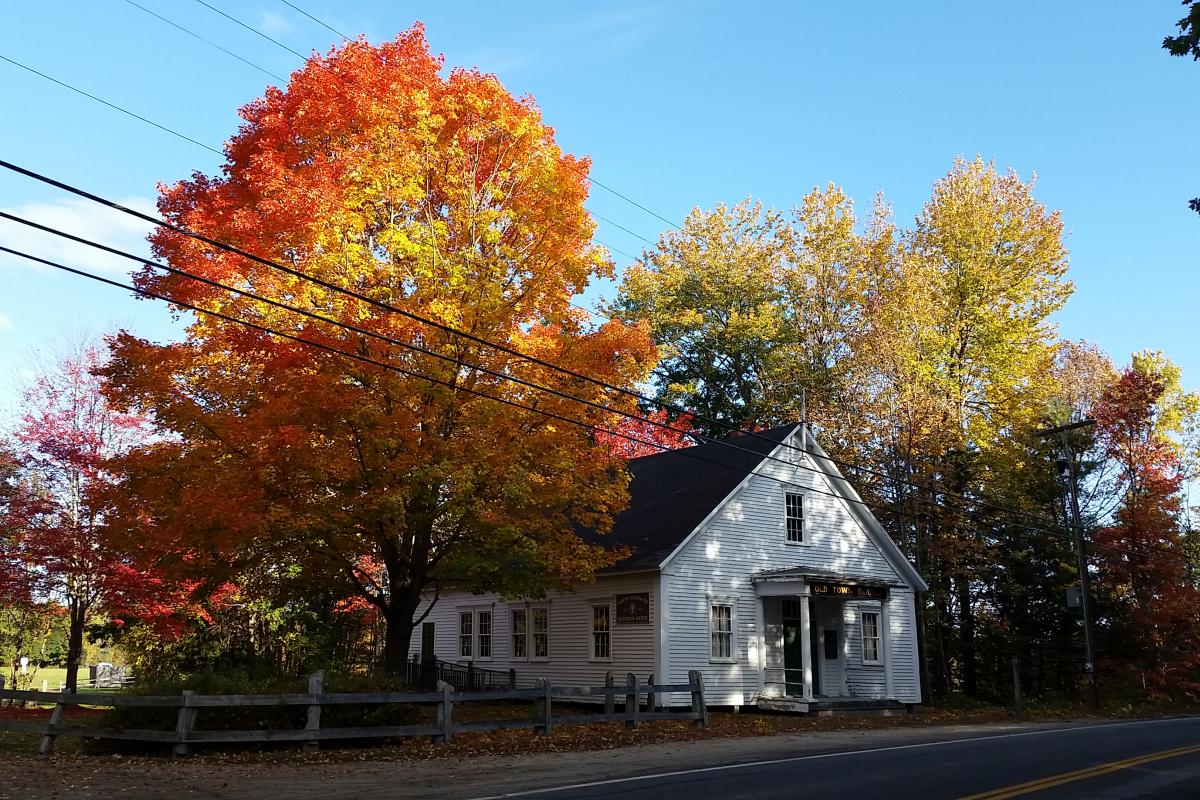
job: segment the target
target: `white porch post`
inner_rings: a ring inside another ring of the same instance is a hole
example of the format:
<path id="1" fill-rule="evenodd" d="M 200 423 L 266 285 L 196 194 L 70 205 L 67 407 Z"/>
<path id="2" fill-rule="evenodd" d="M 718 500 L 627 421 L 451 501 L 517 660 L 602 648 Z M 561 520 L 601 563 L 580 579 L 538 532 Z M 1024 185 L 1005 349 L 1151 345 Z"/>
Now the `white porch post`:
<path id="1" fill-rule="evenodd" d="M 762 698 L 765 691 L 765 674 L 767 666 L 766 649 L 766 633 L 764 607 L 764 599 L 757 591 L 754 598 L 755 620 L 755 639 L 757 651 L 757 659 L 752 659 L 751 662 L 758 672 L 758 698 Z"/>
<path id="2" fill-rule="evenodd" d="M 881 655 L 884 665 L 885 679 L 885 689 L 886 699 L 891 700 L 896 698 L 893 685 L 893 673 L 892 654 L 891 631 L 889 609 L 891 602 L 891 593 L 889 589 L 887 596 L 881 602 L 880 625 L 881 629 L 880 633 Z"/>
<path id="3" fill-rule="evenodd" d="M 809 588 L 806 583 L 802 589 L 800 602 L 801 616 L 801 628 L 800 632 L 803 669 L 803 698 L 807 701 L 813 700 L 814 696 L 811 641 L 811 615 L 810 608 L 811 598 Z"/>

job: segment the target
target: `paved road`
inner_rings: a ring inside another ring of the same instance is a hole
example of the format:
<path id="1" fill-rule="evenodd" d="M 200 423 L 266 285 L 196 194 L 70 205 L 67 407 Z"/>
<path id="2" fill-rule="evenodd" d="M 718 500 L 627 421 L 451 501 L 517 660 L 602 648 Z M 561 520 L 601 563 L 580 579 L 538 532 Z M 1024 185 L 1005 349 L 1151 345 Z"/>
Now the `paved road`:
<path id="1" fill-rule="evenodd" d="M 683 800 L 757 798 L 819 798 L 823 800 L 888 800 L 892 798 L 971 798 L 975 800 L 1005 800 L 1009 798 L 1082 798 L 1110 800 L 1160 798 L 1200 800 L 1200 718 L 1185 718 L 1037 730 L 835 752 L 776 757 L 766 760 L 694 768 L 562 786 L 546 783 L 490 797 L 523 797 L 556 800 L 563 798 L 601 798 Z"/>

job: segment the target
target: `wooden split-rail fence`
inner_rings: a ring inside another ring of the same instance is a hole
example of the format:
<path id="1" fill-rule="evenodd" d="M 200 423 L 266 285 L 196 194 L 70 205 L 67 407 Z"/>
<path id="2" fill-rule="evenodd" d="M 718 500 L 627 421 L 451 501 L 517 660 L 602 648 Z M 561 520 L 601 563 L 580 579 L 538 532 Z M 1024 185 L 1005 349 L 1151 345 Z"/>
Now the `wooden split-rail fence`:
<path id="1" fill-rule="evenodd" d="M 447 743 L 458 733 L 532 727 L 539 735 L 550 735 L 557 726 L 623 721 L 628 729 L 637 729 L 642 722 L 661 720 L 688 720 L 707 728 L 708 718 L 702 673 L 691 670 L 688 684 L 667 685 L 643 684 L 631 673 L 623 686 L 616 684 L 610 673 L 603 687 L 559 687 L 542 678 L 534 688 L 457 692 L 446 683 L 436 692 L 324 693 L 322 672 L 310 676 L 308 693 L 257 695 L 206 695 L 185 691 L 177 696 L 157 696 L 0 690 L 0 699 L 43 705 L 53 704 L 47 721 L 0 718 L 0 731 L 41 734 L 40 753 L 50 755 L 59 736 L 171 744 L 175 755 L 188 755 L 196 744 L 300 742 L 308 749 L 315 749 L 320 741 L 430 736 L 434 742 Z M 434 705 L 437 713 L 434 723 L 349 727 L 321 727 L 322 708 L 337 705 Z M 205 729 L 201 727 L 203 709 L 306 706 L 306 725 L 302 728 L 238 730 Z M 175 730 L 138 729 L 106 727 L 65 719 L 65 711 L 70 706 L 168 708 L 177 709 Z M 455 721 L 455 705 L 486 701 L 531 701 L 532 715 L 525 718 L 464 722 Z M 597 697 L 603 699 L 603 712 L 554 715 L 555 703 L 594 702 Z M 666 707 L 669 694 L 689 693 L 690 706 L 682 708 Z"/>

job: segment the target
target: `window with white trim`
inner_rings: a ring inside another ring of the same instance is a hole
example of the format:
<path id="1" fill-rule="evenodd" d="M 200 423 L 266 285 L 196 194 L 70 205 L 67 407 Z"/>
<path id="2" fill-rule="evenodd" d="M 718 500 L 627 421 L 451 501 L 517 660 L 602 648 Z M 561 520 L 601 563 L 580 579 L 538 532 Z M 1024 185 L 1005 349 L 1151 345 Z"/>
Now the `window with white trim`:
<path id="1" fill-rule="evenodd" d="M 710 658 L 719 661 L 733 661 L 733 608 L 730 603 L 722 601 L 712 601 L 710 605 Z"/>
<path id="2" fill-rule="evenodd" d="M 459 609 L 459 658 L 471 660 L 490 660 L 492 656 L 493 613 L 490 608 Z"/>
<path id="3" fill-rule="evenodd" d="M 591 660 L 611 660 L 611 607 L 609 603 L 592 605 L 591 626 Z"/>
<path id="4" fill-rule="evenodd" d="M 804 543 L 804 498 L 802 494 L 787 492 L 785 496 L 787 542 Z"/>
<path id="5" fill-rule="evenodd" d="M 549 659 L 550 655 L 549 647 L 550 625 L 550 610 L 548 606 L 538 606 L 530 609 L 530 627 L 532 635 L 532 659 Z"/>
<path id="6" fill-rule="evenodd" d="M 473 631 L 474 611 L 461 611 L 459 614 L 459 654 L 461 658 L 473 658 Z"/>
<path id="7" fill-rule="evenodd" d="M 527 659 L 529 655 L 528 644 L 528 608 L 522 607 L 511 609 L 511 628 L 512 644 L 511 653 L 513 659 Z"/>
<path id="8" fill-rule="evenodd" d="M 478 659 L 492 659 L 492 613 L 490 609 L 485 610 L 481 609 L 476 614 L 477 646 Z"/>
<path id="9" fill-rule="evenodd" d="M 862 660 L 864 664 L 882 664 L 881 615 L 879 611 L 867 611 L 863 610 L 861 616 Z"/>

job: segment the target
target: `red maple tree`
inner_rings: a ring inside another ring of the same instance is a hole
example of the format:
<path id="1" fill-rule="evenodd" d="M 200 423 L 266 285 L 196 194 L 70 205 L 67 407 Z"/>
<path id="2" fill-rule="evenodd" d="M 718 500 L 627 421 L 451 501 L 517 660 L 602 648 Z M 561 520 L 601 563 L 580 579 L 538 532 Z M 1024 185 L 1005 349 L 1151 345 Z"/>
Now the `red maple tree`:
<path id="1" fill-rule="evenodd" d="M 604 430 L 596 430 L 595 437 L 598 443 L 608 447 L 614 455 L 626 460 L 693 445 L 694 439 L 691 414 L 683 414 L 672 421 L 666 409 L 644 414 L 644 420 L 624 417 L 616 424 Z"/>
<path id="2" fill-rule="evenodd" d="M 104 468 L 106 460 L 145 439 L 147 428 L 144 416 L 117 411 L 105 401 L 95 370 L 104 363 L 102 348 L 90 343 L 77 345 L 59 362 L 43 366 L 22 394 L 21 413 L 13 438 L 2 523 L 8 545 L 0 583 L 7 582 L 11 591 L 31 594 L 37 599 L 59 601 L 68 612 L 67 689 L 75 692 L 85 628 L 92 615 L 102 608 L 128 608 L 140 605 L 160 588 L 159 582 L 107 548 L 103 537 L 105 490 L 111 478 Z"/>
<path id="3" fill-rule="evenodd" d="M 1133 646 L 1132 651 L 1140 654 L 1142 689 L 1153 692 L 1200 691 L 1200 591 L 1187 575 L 1188 565 L 1181 534 L 1181 493 L 1184 477 L 1177 448 L 1157 422 L 1168 383 L 1146 363 L 1135 362 L 1103 395 L 1094 411 L 1099 435 L 1107 456 L 1119 465 L 1123 500 L 1112 521 L 1095 532 L 1101 575 L 1121 612 L 1118 635 Z"/>

